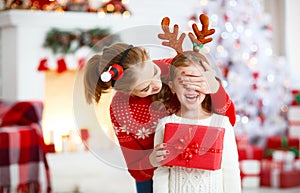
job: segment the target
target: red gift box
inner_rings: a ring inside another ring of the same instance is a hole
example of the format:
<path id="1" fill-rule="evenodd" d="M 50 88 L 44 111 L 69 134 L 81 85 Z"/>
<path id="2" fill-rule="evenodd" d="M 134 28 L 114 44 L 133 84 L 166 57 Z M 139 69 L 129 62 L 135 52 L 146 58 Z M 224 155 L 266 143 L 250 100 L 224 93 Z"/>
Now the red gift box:
<path id="1" fill-rule="evenodd" d="M 235 137 L 237 146 L 238 150 L 239 149 L 247 148 L 250 144 L 249 138 L 248 135 L 239 135 Z"/>
<path id="2" fill-rule="evenodd" d="M 271 170 L 262 170 L 261 175 L 261 186 L 265 186 L 281 188 L 288 188 L 293 187 L 300 186 L 300 179 L 299 181 L 300 175 L 300 170 L 284 171 L 283 171 L 279 169 L 275 169 Z"/>
<path id="3" fill-rule="evenodd" d="M 251 145 L 246 146 L 248 147 L 242 148 L 238 148 L 239 161 L 244 160 L 250 159 L 257 160 L 261 160 L 263 158 L 264 152 L 263 148 L 261 148 L 257 146 Z"/>
<path id="4" fill-rule="evenodd" d="M 287 188 L 291 187 L 300 186 L 300 180 L 299 182 L 300 174 L 300 170 L 297 170 L 297 168 L 293 166 L 293 168 L 289 168 L 289 170 L 287 170 L 284 166 L 283 162 L 274 161 L 274 160 L 263 159 L 261 162 L 261 180 L 260 184 L 263 186 L 267 186 L 281 188 Z M 294 160 L 295 162 L 295 166 L 296 164 L 296 160 Z"/>
<path id="5" fill-rule="evenodd" d="M 261 160 L 261 170 L 265 171 L 268 170 L 274 170 L 276 169 L 283 170 L 283 163 L 281 162 L 275 161 L 268 159 L 265 159 Z"/>
<path id="6" fill-rule="evenodd" d="M 252 160 L 248 159 L 250 160 L 243 160 L 239 162 L 240 168 L 241 183 L 243 188 L 250 188 L 259 187 L 260 183 L 260 176 L 261 166 L 261 162 L 257 160 Z"/>
<path id="7" fill-rule="evenodd" d="M 292 96 L 292 100 L 290 105 L 293 106 L 300 106 L 300 90 L 292 90 L 291 92 Z"/>
<path id="8" fill-rule="evenodd" d="M 290 106 L 287 113 L 288 125 L 288 134 L 289 136 L 298 137 L 300 138 L 300 103 L 299 106 Z"/>
<path id="9" fill-rule="evenodd" d="M 266 145 L 265 157 L 268 158 L 272 158 L 272 154 L 274 151 L 275 150 L 286 150 L 294 152 L 295 156 L 298 157 L 299 157 L 299 138 L 291 137 L 272 136 L 267 138 Z"/>
<path id="10" fill-rule="evenodd" d="M 166 148 L 170 153 L 166 159 L 163 164 L 167 166 L 179 166 L 191 168 L 197 168 L 211 170 L 216 170 L 221 168 L 222 153 L 223 147 L 224 132 L 225 132 L 224 128 L 208 126 L 194 125 L 186 124 L 170 123 L 165 124 L 164 142 L 168 144 Z"/>

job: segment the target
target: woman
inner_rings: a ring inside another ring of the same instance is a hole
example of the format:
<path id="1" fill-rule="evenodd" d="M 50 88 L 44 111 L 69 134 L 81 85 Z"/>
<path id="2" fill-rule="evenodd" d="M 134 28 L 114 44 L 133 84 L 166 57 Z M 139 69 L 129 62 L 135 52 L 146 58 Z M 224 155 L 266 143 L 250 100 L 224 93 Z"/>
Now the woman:
<path id="1" fill-rule="evenodd" d="M 153 192 L 152 185 L 152 178 L 155 168 L 159 166 L 167 153 L 164 149 L 164 144 L 159 144 L 153 151 L 154 132 L 159 119 L 176 111 L 180 104 L 173 101 L 174 97 L 167 84 L 162 81 L 161 77 L 168 77 L 168 70 L 171 59 L 167 59 L 155 61 L 151 61 L 145 49 L 122 43 L 117 43 L 104 49 L 102 55 L 95 55 L 90 59 L 85 67 L 84 81 L 86 101 L 91 104 L 94 100 L 97 104 L 101 98 L 101 94 L 106 92 L 112 88 L 116 91 L 110 106 L 110 114 L 114 129 L 120 145 L 130 174 L 136 181 L 137 192 L 142 192 L 144 193 Z M 228 116 L 231 121 L 231 125 L 235 123 L 235 113 L 234 106 L 224 89 L 215 76 L 215 72 L 208 66 L 200 77 L 192 72 L 182 72 L 180 83 L 195 90 L 210 94 L 214 112 Z"/>

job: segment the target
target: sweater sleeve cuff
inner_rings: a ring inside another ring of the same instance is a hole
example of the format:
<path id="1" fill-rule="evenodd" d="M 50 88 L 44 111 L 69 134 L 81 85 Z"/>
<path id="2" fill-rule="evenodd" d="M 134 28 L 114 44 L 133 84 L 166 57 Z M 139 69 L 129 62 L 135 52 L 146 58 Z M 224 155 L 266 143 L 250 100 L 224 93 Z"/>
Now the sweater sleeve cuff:
<path id="1" fill-rule="evenodd" d="M 223 114 L 227 111 L 231 104 L 231 100 L 230 100 L 228 95 L 224 89 L 221 83 L 220 82 L 220 86 L 217 92 L 213 94 L 210 94 L 212 101 L 214 111 L 219 114 Z"/>
<path id="2" fill-rule="evenodd" d="M 149 160 L 149 152 L 139 163 L 139 168 L 140 170 L 142 175 L 146 178 L 147 178 L 151 179 L 153 176 L 154 171 L 156 168 L 152 166 Z"/>
<path id="3" fill-rule="evenodd" d="M 149 156 L 151 152 L 149 153 L 147 153 L 145 157 L 139 162 L 139 166 L 141 170 L 143 170 L 154 169 L 154 168 L 151 164 L 149 158 Z"/>

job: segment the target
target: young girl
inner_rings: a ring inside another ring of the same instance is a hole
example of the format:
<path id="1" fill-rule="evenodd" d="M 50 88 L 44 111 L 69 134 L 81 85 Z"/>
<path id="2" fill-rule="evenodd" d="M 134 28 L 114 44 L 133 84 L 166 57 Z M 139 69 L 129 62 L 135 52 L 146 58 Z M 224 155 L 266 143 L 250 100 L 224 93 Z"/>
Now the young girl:
<path id="1" fill-rule="evenodd" d="M 154 193 L 231 193 L 240 193 L 241 189 L 240 174 L 237 149 L 235 139 L 234 131 L 228 117 L 213 113 L 211 106 L 211 97 L 208 95 L 193 89 L 183 87 L 180 83 L 181 71 L 192 71 L 197 72 L 199 77 L 205 70 L 204 66 L 205 66 L 209 63 L 205 57 L 199 53 L 191 51 L 188 51 L 177 55 L 172 62 L 170 72 L 170 81 L 169 85 L 172 91 L 176 93 L 177 98 L 181 105 L 179 110 L 173 114 L 160 120 L 157 127 L 154 141 L 154 145 L 162 143 L 164 135 L 164 128 L 166 123 L 181 123 L 197 125 L 214 126 L 225 128 L 221 166 L 221 169 L 217 170 L 207 170 L 192 168 L 188 168 L 176 166 L 169 167 L 161 166 L 155 170 L 153 179 L 154 187 Z M 199 109 L 199 105 L 202 107 Z"/>
<path id="2" fill-rule="evenodd" d="M 101 94 L 106 92 L 112 88 L 117 92 L 114 94 L 110 108 L 111 120 L 129 171 L 131 175 L 136 181 L 137 191 L 140 193 L 148 193 L 152 192 L 152 178 L 155 167 L 160 166 L 166 152 L 163 148 L 164 144 L 158 144 L 156 149 L 153 151 L 154 132 L 157 125 L 158 119 L 168 115 L 178 108 L 178 103 L 173 102 L 173 97 L 168 86 L 161 81 L 161 76 L 168 75 L 168 70 L 170 59 L 155 61 L 151 61 L 144 48 L 132 46 L 122 43 L 117 43 L 104 49 L 102 55 L 95 55 L 90 59 L 85 67 L 84 77 L 84 81 L 86 101 L 91 104 L 94 100 L 97 104 L 101 98 Z M 211 96 L 214 110 L 227 116 L 232 120 L 233 125 L 235 121 L 235 113 L 233 104 L 221 84 L 216 80 L 214 71 L 210 67 L 206 67 L 206 75 L 195 76 L 192 72 L 186 71 L 181 83 L 186 87 L 190 87 L 196 90 L 208 93 Z"/>

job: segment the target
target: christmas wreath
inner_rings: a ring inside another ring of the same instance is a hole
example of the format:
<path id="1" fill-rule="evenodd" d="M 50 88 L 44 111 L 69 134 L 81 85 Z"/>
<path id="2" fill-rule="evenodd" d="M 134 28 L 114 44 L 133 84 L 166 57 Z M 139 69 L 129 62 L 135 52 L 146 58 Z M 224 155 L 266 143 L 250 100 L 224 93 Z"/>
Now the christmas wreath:
<path id="1" fill-rule="evenodd" d="M 73 53 L 83 46 L 88 46 L 88 47 L 97 51 L 102 47 L 99 46 L 105 46 L 109 45 L 114 41 L 118 39 L 119 38 L 114 35 L 110 35 L 110 33 L 108 29 L 102 29 L 98 28 L 87 30 L 77 30 L 70 32 L 71 31 L 66 31 L 60 30 L 56 28 L 53 28 L 47 33 L 45 41 L 43 45 L 44 48 L 48 48 L 51 49 L 54 54 L 61 53 L 65 54 L 69 53 Z M 101 45 L 99 45 L 100 40 L 104 41 L 101 41 Z"/>

